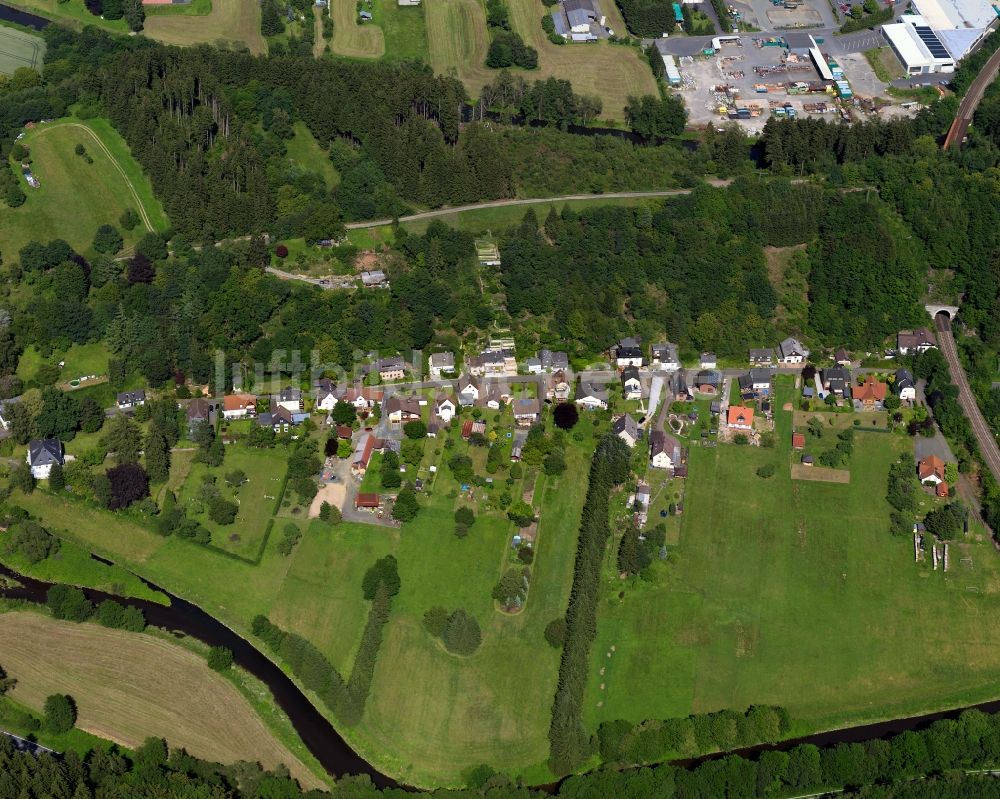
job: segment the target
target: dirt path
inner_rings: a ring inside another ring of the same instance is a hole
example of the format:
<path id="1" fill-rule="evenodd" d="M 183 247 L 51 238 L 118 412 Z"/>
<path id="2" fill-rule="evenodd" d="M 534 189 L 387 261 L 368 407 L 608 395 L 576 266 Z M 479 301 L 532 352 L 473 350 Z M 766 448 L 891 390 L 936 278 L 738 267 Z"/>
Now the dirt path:
<path id="1" fill-rule="evenodd" d="M 327 484 L 320 488 L 313 500 L 307 514 L 308 518 L 315 518 L 319 516 L 321 505 L 326 502 L 342 511 L 347 492 L 345 487 L 341 482 Z"/>
<path id="2" fill-rule="evenodd" d="M 85 130 L 112 163 L 125 182 L 136 204 L 139 215 L 145 228 L 152 233 L 154 229 L 145 208 L 133 184 L 116 158 L 93 130 L 84 124 L 73 122 L 61 122 L 47 125 L 38 130 L 32 138 L 36 138 L 51 130 L 63 127 L 72 127 Z"/>

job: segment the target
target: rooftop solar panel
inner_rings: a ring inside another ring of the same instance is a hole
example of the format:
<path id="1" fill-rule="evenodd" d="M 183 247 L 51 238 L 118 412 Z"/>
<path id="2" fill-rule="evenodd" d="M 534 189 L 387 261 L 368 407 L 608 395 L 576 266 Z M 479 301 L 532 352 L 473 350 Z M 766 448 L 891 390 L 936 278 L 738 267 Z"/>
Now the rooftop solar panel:
<path id="1" fill-rule="evenodd" d="M 921 40 L 926 46 L 933 57 L 946 59 L 950 57 L 949 53 L 940 40 L 931 28 L 926 26 L 914 26 L 915 31 Z"/>

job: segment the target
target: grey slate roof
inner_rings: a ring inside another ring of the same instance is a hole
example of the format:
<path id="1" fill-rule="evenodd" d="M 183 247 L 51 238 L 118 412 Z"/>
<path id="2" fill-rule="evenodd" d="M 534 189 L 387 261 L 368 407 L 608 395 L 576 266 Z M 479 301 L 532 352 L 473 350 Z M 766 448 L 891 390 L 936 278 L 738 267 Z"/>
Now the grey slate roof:
<path id="1" fill-rule="evenodd" d="M 63 464 L 64 462 L 62 451 L 62 445 L 59 439 L 50 438 L 48 439 L 32 439 L 28 444 L 29 463 L 31 466 L 51 464 Z"/>
<path id="2" fill-rule="evenodd" d="M 625 433 L 634 440 L 639 440 L 639 430 L 638 423 L 629 414 L 625 414 L 614 422 L 612 426 L 612 431 L 615 435 L 619 435 Z"/>

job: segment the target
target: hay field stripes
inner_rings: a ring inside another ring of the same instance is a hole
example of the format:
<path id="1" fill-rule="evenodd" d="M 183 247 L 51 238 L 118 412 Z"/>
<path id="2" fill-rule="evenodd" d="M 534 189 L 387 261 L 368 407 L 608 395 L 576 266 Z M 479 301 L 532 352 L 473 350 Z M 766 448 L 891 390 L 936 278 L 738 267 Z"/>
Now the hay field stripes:
<path id="1" fill-rule="evenodd" d="M 225 46 L 230 43 L 244 43 L 253 55 L 264 55 L 267 51 L 267 45 L 260 31 L 260 7 L 257 0 L 212 0 L 212 11 L 206 15 L 158 14 L 147 17 L 144 32 L 148 37 L 168 44 L 191 45 L 202 43 Z"/>
<path id="2" fill-rule="evenodd" d="M 135 187 L 116 158 L 93 130 L 84 124 L 73 122 L 63 122 L 49 125 L 37 131 L 32 138 L 37 139 L 49 131 L 64 127 L 71 127 L 84 130 L 98 146 L 115 167 L 127 186 L 132 197 L 135 201 L 137 209 L 143 224 L 149 232 L 153 232 L 154 228 L 146 209 Z"/>
<path id="3" fill-rule="evenodd" d="M 377 25 L 377 21 L 364 25 L 358 25 L 355 0 L 330 0 L 330 8 L 334 23 L 334 29 L 331 45 L 332 51 L 339 55 L 356 58 L 381 58 L 385 53 L 385 39 L 382 29 Z"/>
<path id="4" fill-rule="evenodd" d="M 67 693 L 77 702 L 80 729 L 135 749 L 148 736 L 162 736 L 174 747 L 182 746 L 195 756 L 226 763 L 242 760 L 258 761 L 271 769 L 282 762 L 307 787 L 323 787 L 317 777 L 273 736 L 243 696 L 225 678 L 212 672 L 200 656 L 169 641 L 148 635 L 108 629 L 94 624 L 61 622 L 33 612 L 11 612 L 0 615 L 0 648 L 5 669 L 18 680 L 11 697 L 37 710 L 51 693 Z"/>
<path id="5" fill-rule="evenodd" d="M 0 26 L 0 72 L 7 72 L 11 74 L 19 67 L 28 67 L 35 70 L 39 67 L 44 50 L 44 42 L 37 37 L 15 29 Z"/>
<path id="6" fill-rule="evenodd" d="M 547 11 L 538 0 L 509 0 L 512 28 L 539 53 L 539 69 L 531 71 L 511 70 L 531 81 L 553 77 L 570 80 L 577 93 L 599 96 L 603 104 L 602 118 L 624 120 L 624 108 L 628 95 L 657 94 L 656 83 L 648 66 L 633 48 L 606 43 L 556 45 L 548 41 L 539 21 Z M 484 85 L 493 81 L 499 72 L 484 66 L 489 40 L 483 4 L 478 0 L 424 0 L 431 64 L 436 72 L 454 73 L 472 94 L 478 95 Z"/>

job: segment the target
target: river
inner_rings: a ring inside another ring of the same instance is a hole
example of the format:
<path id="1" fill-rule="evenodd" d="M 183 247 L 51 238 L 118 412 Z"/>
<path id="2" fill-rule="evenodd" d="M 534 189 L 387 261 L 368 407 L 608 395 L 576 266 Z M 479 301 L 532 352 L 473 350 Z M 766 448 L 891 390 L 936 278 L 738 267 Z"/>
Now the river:
<path id="1" fill-rule="evenodd" d="M 167 596 L 172 604 L 166 606 L 143 600 L 124 598 L 93 589 L 82 589 L 95 604 L 108 598 L 141 608 L 149 624 L 177 633 L 192 636 L 212 646 L 224 646 L 232 651 L 236 663 L 267 685 L 304 744 L 332 777 L 367 774 L 378 787 L 405 787 L 380 772 L 354 751 L 284 672 L 249 642 L 198 607 L 145 580 L 149 586 Z M 811 744 L 822 747 L 843 743 L 856 743 L 877 738 L 888 738 L 903 732 L 924 729 L 939 719 L 954 718 L 967 709 L 977 709 L 987 713 L 1000 712 L 1000 699 L 969 706 L 817 733 L 772 744 L 762 744 L 731 751 L 672 761 L 672 765 L 688 768 L 731 755 L 754 757 L 765 751 L 786 751 L 801 744 Z M 0 587 L 0 597 L 43 603 L 52 584 L 21 575 L 0 564 L 0 576 L 10 577 L 21 585 L 14 587 Z M 562 781 L 538 787 L 553 794 Z"/>
<path id="2" fill-rule="evenodd" d="M 47 27 L 51 22 L 47 19 L 6 5 L 0 4 L 0 20 L 10 22 L 40 31 Z"/>

